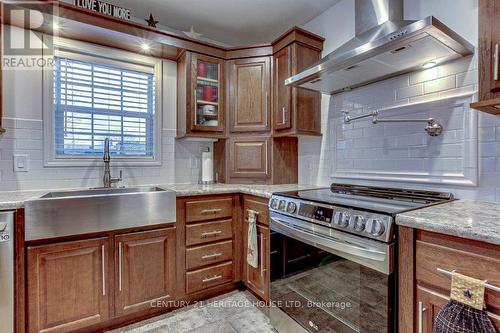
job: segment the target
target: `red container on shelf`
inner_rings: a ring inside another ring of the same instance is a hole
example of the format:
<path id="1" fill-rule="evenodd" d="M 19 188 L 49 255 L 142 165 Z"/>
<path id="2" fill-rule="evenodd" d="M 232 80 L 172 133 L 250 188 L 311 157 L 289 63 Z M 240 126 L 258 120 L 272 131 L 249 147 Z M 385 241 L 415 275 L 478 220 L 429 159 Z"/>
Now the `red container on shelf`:
<path id="1" fill-rule="evenodd" d="M 198 65 L 197 72 L 197 76 L 200 77 L 206 77 L 206 64 L 202 62 L 199 62 Z"/>
<path id="2" fill-rule="evenodd" d="M 203 100 L 210 102 L 212 102 L 214 97 L 214 93 L 215 87 L 209 85 L 205 85 L 204 87 L 203 85 Z"/>

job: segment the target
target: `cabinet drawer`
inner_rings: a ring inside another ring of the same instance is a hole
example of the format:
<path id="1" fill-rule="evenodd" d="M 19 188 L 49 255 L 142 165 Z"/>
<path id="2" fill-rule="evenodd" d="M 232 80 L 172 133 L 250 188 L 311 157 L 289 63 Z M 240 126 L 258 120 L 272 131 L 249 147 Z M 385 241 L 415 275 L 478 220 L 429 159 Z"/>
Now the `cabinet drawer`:
<path id="1" fill-rule="evenodd" d="M 448 295 L 451 285 L 451 277 L 437 271 L 437 267 L 451 272 L 455 270 L 459 273 L 478 279 L 485 280 L 494 285 L 500 285 L 500 259 L 476 253 L 450 248 L 446 246 L 434 244 L 423 241 L 416 241 L 416 278 L 418 283 L 433 287 Z M 500 314 L 500 293 L 486 289 L 485 296 L 485 302 L 488 310 L 490 308 L 493 313 Z"/>
<path id="2" fill-rule="evenodd" d="M 186 228 L 186 245 L 188 246 L 212 242 L 230 238 L 232 238 L 232 220 L 231 219 L 227 220 L 219 221 L 187 225 Z"/>
<path id="3" fill-rule="evenodd" d="M 232 239 L 228 241 L 195 247 L 186 250 L 186 269 L 189 270 L 204 266 L 221 262 L 231 260 L 233 251 L 232 248 L 233 244 Z"/>
<path id="4" fill-rule="evenodd" d="M 252 210 L 258 212 L 257 222 L 264 225 L 269 225 L 269 218 L 268 201 L 263 199 L 260 200 L 256 198 L 245 197 L 244 202 L 244 219 L 247 220 L 248 216 L 248 210 Z"/>
<path id="5" fill-rule="evenodd" d="M 232 262 L 228 262 L 230 263 L 226 263 L 202 269 L 197 270 L 186 274 L 187 286 L 187 292 L 191 293 L 205 289 L 211 287 L 233 281 L 233 266 Z"/>
<path id="6" fill-rule="evenodd" d="M 228 217 L 232 217 L 233 198 L 220 198 L 218 199 L 214 199 L 194 201 L 190 201 L 186 202 L 186 222 L 193 222 L 217 219 Z"/>

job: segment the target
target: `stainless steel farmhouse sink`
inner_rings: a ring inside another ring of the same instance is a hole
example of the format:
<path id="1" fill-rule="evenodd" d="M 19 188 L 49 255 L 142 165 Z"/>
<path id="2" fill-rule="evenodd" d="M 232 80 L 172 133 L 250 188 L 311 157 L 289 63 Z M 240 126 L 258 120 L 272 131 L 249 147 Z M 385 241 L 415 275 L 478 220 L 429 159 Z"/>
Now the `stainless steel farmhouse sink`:
<path id="1" fill-rule="evenodd" d="M 113 230 L 175 222 L 176 218 L 176 196 L 174 191 L 158 187 L 136 187 L 132 188 L 99 188 L 82 190 L 49 192 L 37 199 L 25 201 L 25 234 L 26 240 L 35 240 L 74 235 L 78 235 Z"/>

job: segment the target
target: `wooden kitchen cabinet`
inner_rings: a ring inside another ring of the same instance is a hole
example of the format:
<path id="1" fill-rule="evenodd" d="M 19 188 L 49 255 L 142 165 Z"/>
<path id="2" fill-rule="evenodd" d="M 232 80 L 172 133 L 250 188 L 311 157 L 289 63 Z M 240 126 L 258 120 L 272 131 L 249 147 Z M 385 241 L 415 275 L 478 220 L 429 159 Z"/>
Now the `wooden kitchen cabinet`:
<path id="1" fill-rule="evenodd" d="M 269 212 L 267 206 L 267 199 L 250 196 L 244 196 L 243 211 L 243 239 L 244 249 L 242 262 L 243 266 L 243 272 L 244 282 L 247 287 L 264 301 L 269 302 L 270 266 L 270 228 L 263 223 L 268 223 L 269 219 Z M 247 262 L 248 236 L 248 219 L 249 209 L 258 212 L 257 221 L 258 267 L 250 266 Z"/>
<path id="2" fill-rule="evenodd" d="M 113 294 L 113 287 L 111 275 L 112 270 L 110 265 L 110 240 L 105 238 L 87 240 L 31 247 L 27 248 L 27 266 L 28 300 L 27 304 L 28 326 L 28 332 L 66 332 L 105 322 L 111 315 L 111 298 Z"/>
<path id="3" fill-rule="evenodd" d="M 278 137 L 272 138 L 268 136 L 258 135 L 244 135 L 239 136 L 232 136 L 228 139 L 214 143 L 215 167 L 218 182 L 223 183 L 237 183 L 286 184 L 298 183 L 298 138 L 294 137 Z"/>
<path id="4" fill-rule="evenodd" d="M 273 58 L 274 90 L 274 101 L 273 120 L 274 136 L 320 135 L 321 135 L 321 97 L 320 93 L 288 86 L 285 85 L 285 80 L 307 68 L 315 63 L 320 59 L 321 51 L 317 49 L 301 43 L 292 43 L 275 53 Z"/>
<path id="5" fill-rule="evenodd" d="M 442 307 L 448 303 L 451 286 L 451 277 L 438 271 L 438 268 L 451 272 L 455 270 L 459 273 L 481 280 L 487 280 L 489 284 L 500 285 L 500 246 L 492 244 L 403 227 L 399 227 L 399 234 L 399 312 L 399 332 L 419 332 L 420 325 L 423 333 L 432 333 L 435 320 Z M 485 308 L 487 313 L 496 329 L 500 330 L 500 293 L 487 289 L 485 289 Z"/>
<path id="6" fill-rule="evenodd" d="M 176 295 L 175 286 L 176 254 L 176 237 L 175 227 L 157 230 L 117 235 L 114 240 L 115 252 L 114 266 L 115 274 L 115 307 L 116 315 L 120 316 L 151 309 L 151 302 L 166 302 L 173 301 Z"/>
<path id="7" fill-rule="evenodd" d="M 186 137 L 195 137 L 220 138 L 225 136 L 225 126 L 226 122 L 225 113 L 225 61 L 221 59 L 199 54 L 193 52 L 185 51 L 179 56 L 177 64 L 177 135 L 179 138 Z"/>
<path id="8" fill-rule="evenodd" d="M 257 238 L 259 255 L 258 253 L 258 267 L 253 267 L 246 263 L 246 255 L 244 259 L 245 270 L 245 283 L 247 287 L 259 296 L 265 301 L 269 301 L 269 265 L 270 263 L 269 228 L 261 225 L 257 225 Z M 247 249 L 248 241 L 247 232 L 244 232 L 244 248 Z"/>
<path id="9" fill-rule="evenodd" d="M 228 153 L 230 176 L 232 178 L 249 178 L 253 180 L 258 180 L 265 181 L 270 175 L 270 164 L 271 140 L 269 137 L 255 136 L 249 137 L 231 137 L 229 140 L 229 155 Z"/>
<path id="10" fill-rule="evenodd" d="M 271 92 L 271 75 L 270 71 L 271 65 L 271 57 L 258 57 L 260 58 L 241 59 L 233 60 L 228 63 L 228 67 L 229 87 L 228 91 L 229 97 L 229 115 L 230 131 L 234 133 L 241 132 L 269 132 L 271 128 L 270 124 Z"/>
<path id="11" fill-rule="evenodd" d="M 479 0 L 479 38 L 478 43 L 479 95 L 479 101 L 470 106 L 485 112 L 500 115 L 500 1 L 496 0 Z"/>

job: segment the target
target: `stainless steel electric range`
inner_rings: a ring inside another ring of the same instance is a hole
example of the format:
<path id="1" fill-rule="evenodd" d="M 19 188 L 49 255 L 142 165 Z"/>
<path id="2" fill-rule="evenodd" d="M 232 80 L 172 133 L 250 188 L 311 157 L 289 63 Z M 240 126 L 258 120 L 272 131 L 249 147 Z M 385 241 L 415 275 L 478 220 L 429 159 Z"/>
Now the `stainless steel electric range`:
<path id="1" fill-rule="evenodd" d="M 453 200 L 453 195 L 448 193 L 339 184 L 332 184 L 330 188 L 280 193 L 273 195 L 270 201 L 271 253 L 271 273 L 270 296 L 272 304 L 270 313 L 273 326 L 280 332 L 336 332 L 341 333 L 364 332 L 383 333 L 396 331 L 397 302 L 396 283 L 396 245 L 395 216 L 399 213 Z"/>

